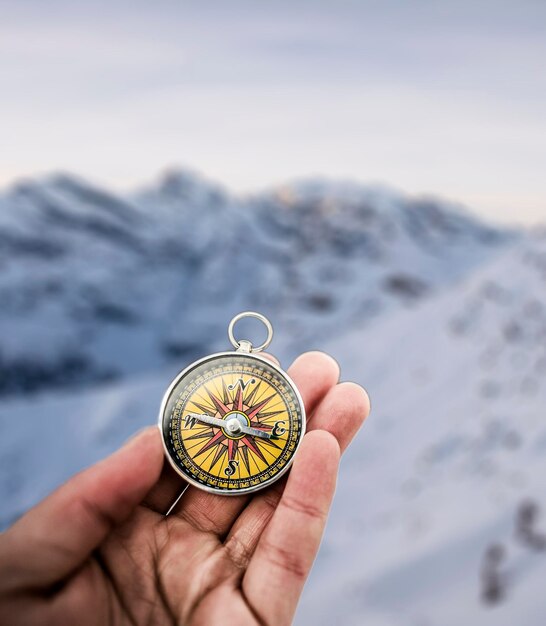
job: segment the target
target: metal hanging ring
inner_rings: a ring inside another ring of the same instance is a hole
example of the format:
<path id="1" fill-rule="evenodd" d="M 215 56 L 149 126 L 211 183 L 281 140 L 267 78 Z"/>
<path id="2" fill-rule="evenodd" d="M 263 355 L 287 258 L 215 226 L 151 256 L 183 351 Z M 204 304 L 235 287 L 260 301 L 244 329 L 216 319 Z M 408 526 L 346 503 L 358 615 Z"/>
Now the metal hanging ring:
<path id="1" fill-rule="evenodd" d="M 263 315 L 259 313 L 251 311 L 247 311 L 237 314 L 230 322 L 228 328 L 228 336 L 231 343 L 236 349 L 240 348 L 242 343 L 251 346 L 250 351 L 253 352 L 259 352 L 265 350 L 271 343 L 273 336 L 273 327 L 269 320 Z M 242 319 L 248 317 L 255 318 L 262 322 L 265 326 L 267 330 L 267 337 L 265 341 L 258 346 L 254 347 L 246 340 L 242 340 L 240 341 L 235 338 L 233 331 L 235 324 Z"/>

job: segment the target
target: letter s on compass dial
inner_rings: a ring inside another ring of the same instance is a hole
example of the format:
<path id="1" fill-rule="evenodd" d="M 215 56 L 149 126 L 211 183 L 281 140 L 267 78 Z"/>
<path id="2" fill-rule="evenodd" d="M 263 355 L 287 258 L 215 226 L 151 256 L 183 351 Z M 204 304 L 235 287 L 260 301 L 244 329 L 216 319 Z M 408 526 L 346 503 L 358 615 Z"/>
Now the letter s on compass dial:
<path id="1" fill-rule="evenodd" d="M 290 465 L 305 431 L 305 414 L 302 400 L 294 384 L 281 369 L 263 357 L 239 352 L 227 352 L 209 356 L 191 365 L 179 374 L 165 394 L 160 413 L 160 426 L 168 459 L 176 471 L 193 485 L 214 493 L 233 495 L 254 491 L 266 487 L 286 472 Z"/>

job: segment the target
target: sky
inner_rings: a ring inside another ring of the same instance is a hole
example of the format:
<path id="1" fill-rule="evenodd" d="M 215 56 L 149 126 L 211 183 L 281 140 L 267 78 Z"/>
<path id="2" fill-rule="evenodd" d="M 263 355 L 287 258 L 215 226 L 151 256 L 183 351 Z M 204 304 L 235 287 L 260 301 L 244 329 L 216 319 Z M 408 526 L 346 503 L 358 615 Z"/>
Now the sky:
<path id="1" fill-rule="evenodd" d="M 320 175 L 391 185 L 409 193 L 433 195 L 460 201 L 489 219 L 533 224 L 546 221 L 546 3 L 541 0 L 442 0 L 331 0 L 128 1 L 0 0 L 0 187 L 20 178 L 59 170 L 70 171 L 120 191 L 143 185 L 169 166 L 194 168 L 236 192 L 254 191 L 297 178 Z"/>

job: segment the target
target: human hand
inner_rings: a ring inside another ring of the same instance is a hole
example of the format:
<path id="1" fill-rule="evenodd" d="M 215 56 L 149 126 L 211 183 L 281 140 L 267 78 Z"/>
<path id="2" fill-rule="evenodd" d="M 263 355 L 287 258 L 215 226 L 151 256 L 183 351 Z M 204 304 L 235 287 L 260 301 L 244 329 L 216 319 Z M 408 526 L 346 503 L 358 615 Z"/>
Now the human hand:
<path id="1" fill-rule="evenodd" d="M 238 626 L 290 623 L 320 543 L 334 492 L 340 455 L 348 445 L 370 410 L 366 392 L 354 383 L 338 383 L 339 371 L 335 361 L 323 353 L 311 352 L 298 357 L 288 372 L 302 394 L 308 417 L 308 429 L 288 477 L 255 495 L 224 497 L 189 487 L 171 515 L 164 516 L 185 483 L 164 461 L 159 429 L 149 427 L 111 456 L 74 477 L 21 518 L 0 537 L 0 624 L 108 625 L 113 624 L 176 624 Z"/>

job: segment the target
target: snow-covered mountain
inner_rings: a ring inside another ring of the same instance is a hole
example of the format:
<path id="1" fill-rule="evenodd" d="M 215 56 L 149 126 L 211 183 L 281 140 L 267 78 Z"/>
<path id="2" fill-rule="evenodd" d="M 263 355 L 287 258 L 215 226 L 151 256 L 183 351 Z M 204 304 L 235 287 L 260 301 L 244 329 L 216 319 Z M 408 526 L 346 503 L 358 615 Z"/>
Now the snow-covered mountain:
<path id="1" fill-rule="evenodd" d="M 249 307 L 270 315 L 277 332 L 272 348 L 285 365 L 296 350 L 323 347 L 340 361 L 343 379 L 354 379 L 369 389 L 373 412 L 343 461 L 336 499 L 324 542 L 304 595 L 295 623 L 316 626 L 372 624 L 376 626 L 543 625 L 545 612 L 546 542 L 546 236 L 496 229 L 443 202 L 409 198 L 386 188 L 308 181 L 241 199 L 187 173 L 176 172 L 143 191 L 120 198 L 67 176 L 23 183 L 6 192 L 0 202 L 0 378 L 4 395 L 0 404 L 0 526 L 6 525 L 73 472 L 110 452 L 138 428 L 155 421 L 159 402 L 173 371 L 213 349 L 228 349 L 225 328 L 232 314 Z M 80 383 L 101 380 L 103 384 L 82 388 Z M 14 393 L 43 386 L 38 394 Z"/>
<path id="2" fill-rule="evenodd" d="M 321 551 L 304 594 L 296 622 L 301 625 L 368 624 L 385 626 L 473 624 L 503 626 L 541 626 L 546 608 L 543 589 L 546 572 L 546 418 L 546 239 L 528 237 L 514 244 L 451 287 L 422 298 L 410 308 L 392 308 L 374 321 L 338 332 L 325 347 L 341 361 L 343 379 L 354 379 L 368 387 L 372 400 L 372 415 L 344 458 L 334 507 Z M 4 398 L 0 408 L 2 521 L 4 525 L 76 470 L 109 452 L 139 427 L 154 421 L 169 374 L 165 371 L 153 374 L 140 374 L 90 390 L 48 392 L 25 398 Z M 491 590 L 496 580 L 500 588 L 498 599 Z M 29 441 L 40 441 L 28 456 Z"/>
<path id="3" fill-rule="evenodd" d="M 391 189 L 321 181 L 302 182 L 246 198 L 237 197 L 191 173 L 176 170 L 149 187 L 122 197 L 66 174 L 19 182 L 0 196 L 0 395 L 114 379 L 183 362 L 225 345 L 225 324 L 235 313 L 249 308 L 264 311 L 291 341 L 276 344 L 281 356 L 291 356 L 308 345 L 318 346 L 337 329 L 413 302 L 453 283 L 512 243 L 515 233 L 485 225 L 456 206 L 438 200 L 408 197 Z"/>
<path id="4" fill-rule="evenodd" d="M 462 624 L 506 626 L 543 624 L 546 606 L 543 590 L 546 567 L 546 237 L 524 241 L 474 273 L 466 282 L 420 303 L 413 311 L 395 312 L 371 328 L 355 329 L 333 340 L 328 350 L 341 358 L 343 376 L 366 384 L 372 399 L 372 416 L 345 458 L 327 537 L 301 606 L 299 623 L 306 624 L 458 626 Z"/>

